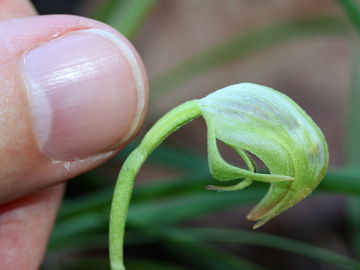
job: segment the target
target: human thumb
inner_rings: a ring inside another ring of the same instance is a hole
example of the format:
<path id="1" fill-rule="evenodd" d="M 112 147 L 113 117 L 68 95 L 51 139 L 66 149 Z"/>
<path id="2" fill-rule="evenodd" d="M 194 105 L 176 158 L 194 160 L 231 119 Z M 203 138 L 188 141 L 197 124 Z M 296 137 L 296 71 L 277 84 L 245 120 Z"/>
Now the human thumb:
<path id="1" fill-rule="evenodd" d="M 39 189 L 64 181 L 99 164 L 110 157 L 136 133 L 144 117 L 147 100 L 147 81 L 142 62 L 134 49 L 128 41 L 113 29 L 101 23 L 81 17 L 62 15 L 19 18 L 0 22 L 0 161 L 0 203 L 21 197 Z"/>

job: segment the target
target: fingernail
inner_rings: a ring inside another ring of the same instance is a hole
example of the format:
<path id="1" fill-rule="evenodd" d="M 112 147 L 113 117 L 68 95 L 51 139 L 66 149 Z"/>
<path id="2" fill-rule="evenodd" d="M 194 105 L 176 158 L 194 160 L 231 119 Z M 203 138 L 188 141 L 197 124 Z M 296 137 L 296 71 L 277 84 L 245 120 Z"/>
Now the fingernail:
<path id="1" fill-rule="evenodd" d="M 146 82 L 140 61 L 127 42 L 108 32 L 97 29 L 90 29 L 73 32 L 40 45 L 26 53 L 24 57 L 23 74 L 27 91 L 34 129 L 40 148 L 48 158 L 56 160 L 71 160 L 109 151 L 115 146 L 132 135 L 139 124 L 144 105 Z"/>

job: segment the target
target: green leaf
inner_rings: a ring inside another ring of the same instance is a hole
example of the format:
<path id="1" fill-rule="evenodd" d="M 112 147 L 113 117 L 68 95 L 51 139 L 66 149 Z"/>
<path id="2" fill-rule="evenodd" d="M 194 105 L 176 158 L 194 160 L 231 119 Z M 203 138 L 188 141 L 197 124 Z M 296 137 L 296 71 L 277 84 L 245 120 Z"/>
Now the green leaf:
<path id="1" fill-rule="evenodd" d="M 175 198 L 179 196 L 200 191 L 205 194 L 211 194 L 214 198 L 218 195 L 222 196 L 223 193 L 212 194 L 206 191 L 202 191 L 204 186 L 214 180 L 206 168 L 193 171 L 187 175 L 179 177 L 152 181 L 153 182 L 138 185 L 134 191 L 133 202 L 139 202 L 143 201 L 151 204 L 150 200 L 154 200 L 164 198 Z M 58 221 L 62 221 L 71 217 L 77 217 L 80 215 L 93 212 L 107 211 L 111 201 L 112 189 L 108 188 L 90 193 L 75 199 L 66 199 L 63 203 L 59 214 Z M 360 196 L 360 170 L 356 168 L 344 168 L 328 172 L 324 179 L 318 188 L 318 191 L 335 193 L 353 196 Z M 248 191 L 265 192 L 266 185 L 261 184 L 255 184 L 248 190 L 241 191 L 241 196 Z M 221 197 L 225 199 L 228 197 Z"/>
<path id="2" fill-rule="evenodd" d="M 360 109 L 359 105 L 360 101 L 360 80 L 359 76 L 360 72 L 360 36 L 357 36 L 357 38 L 353 45 L 353 50 L 351 82 L 351 86 L 350 90 L 347 123 L 347 163 L 356 168 L 359 168 L 360 160 L 360 140 L 359 142 L 360 134 Z M 349 211 L 348 211 L 350 227 L 352 234 L 352 243 L 355 254 L 360 258 L 360 229 L 358 225 L 360 224 L 360 215 L 359 211 L 360 207 L 360 195 L 356 198 L 350 198 L 348 201 L 349 207 Z M 357 21 L 354 21 L 354 25 L 358 30 L 360 35 L 360 11 L 358 6 L 357 8 Z"/>
<path id="3" fill-rule="evenodd" d="M 95 8 L 93 13 L 91 17 L 95 19 L 100 21 L 107 22 L 109 18 L 113 12 L 114 11 L 114 7 L 121 7 L 124 3 L 127 0 L 103 0 L 99 2 L 99 3 Z"/>
<path id="4" fill-rule="evenodd" d="M 140 259 L 133 259 L 131 260 L 127 260 L 128 269 L 135 270 L 181 270 L 185 270 L 187 269 L 180 266 L 168 263 L 154 261 L 150 260 Z"/>
<path id="5" fill-rule="evenodd" d="M 188 176 L 163 180 L 140 185 L 135 189 L 133 198 L 134 206 L 130 206 L 130 215 L 145 214 L 144 219 L 135 218 L 134 223 L 149 224 L 161 221 L 159 214 L 163 211 L 170 216 L 163 222 L 175 224 L 206 214 L 213 214 L 229 207 L 241 207 L 245 204 L 252 204 L 266 192 L 265 184 L 255 184 L 248 190 L 241 191 L 241 195 L 236 192 L 230 193 L 219 193 L 213 194 L 202 189 L 209 181 L 213 181 L 207 169 L 194 171 Z M 76 199 L 68 199 L 64 202 L 49 246 L 52 251 L 68 248 L 80 248 L 83 242 L 86 247 L 93 247 L 97 243 L 102 243 L 101 239 L 107 240 L 107 236 L 98 236 L 99 231 L 106 232 L 108 219 L 107 214 L 109 210 L 112 190 L 108 189 L 91 193 Z M 345 168 L 329 172 L 319 187 L 317 192 L 328 192 L 349 195 L 360 195 L 360 170 L 356 168 Z M 192 207 L 195 203 L 195 208 L 190 211 L 181 210 L 177 211 L 178 207 Z M 133 210 L 135 206 L 135 214 L 131 214 Z"/>
<path id="6" fill-rule="evenodd" d="M 219 193 L 215 194 L 211 192 L 201 192 L 176 196 L 172 198 L 156 200 L 150 202 L 136 203 L 132 203 L 128 216 L 128 223 L 136 225 L 155 224 L 174 224 L 208 213 L 212 213 L 232 206 L 252 203 L 260 198 L 263 193 L 262 191 L 252 190 L 248 190 L 250 191 L 239 194 L 235 192 L 231 193 Z"/>
<path id="7" fill-rule="evenodd" d="M 190 149 L 182 147 L 175 145 L 165 144 L 160 145 L 149 157 L 147 161 L 159 165 L 166 166 L 166 168 L 180 169 L 185 170 L 199 169 L 203 167 L 208 167 L 206 157 L 200 155 L 196 153 Z M 119 162 L 124 160 L 135 148 L 139 144 L 139 140 L 135 140 L 109 162 L 119 165 Z"/>
<path id="8" fill-rule="evenodd" d="M 199 269 L 214 270 L 263 270 L 265 269 L 238 256 L 233 255 L 220 249 L 207 245 L 203 243 L 196 243 L 192 242 L 191 244 L 184 242 L 180 242 L 175 239 L 166 239 L 171 242 L 167 246 L 167 250 L 186 260 L 192 265 L 198 265 Z"/>
<path id="9" fill-rule="evenodd" d="M 147 17 L 155 6 L 159 0 L 105 0 L 96 8 L 92 16 L 93 18 L 104 22 L 111 25 L 129 39 L 133 39 L 138 30 L 140 29 L 144 22 Z"/>
<path id="10" fill-rule="evenodd" d="M 94 238 L 97 239 L 97 231 L 102 229 L 103 231 L 107 231 L 108 223 L 108 211 L 104 211 L 96 214 L 96 212 L 84 213 L 66 220 L 57 223 L 54 231 L 51 237 L 49 246 L 51 250 L 52 249 L 60 248 L 66 246 L 74 246 L 78 240 L 91 236 L 89 240 Z M 94 233 L 94 235 L 91 234 Z"/>
<path id="11" fill-rule="evenodd" d="M 186 82 L 204 72 L 211 69 L 239 59 L 248 55 L 288 41 L 294 40 L 308 36 L 329 35 L 335 35 L 345 32 L 345 27 L 341 20 L 335 17 L 327 17 L 323 17 L 303 18 L 276 24 L 253 30 L 246 34 L 242 34 L 230 39 L 219 45 L 213 47 L 195 55 L 186 60 L 159 77 L 151 81 L 150 85 L 153 90 L 151 92 L 153 97 L 158 96 L 178 85 Z"/>
<path id="12" fill-rule="evenodd" d="M 214 242 L 238 243 L 255 245 L 278 249 L 302 255 L 338 266 L 343 269 L 358 269 L 360 266 L 360 261 L 343 256 L 332 251 L 310 245 L 299 241 L 288 239 L 283 237 L 275 236 L 263 233 L 238 230 L 222 229 L 170 229 L 162 228 L 161 233 L 165 235 L 168 233 L 170 238 L 176 236 L 178 241 L 197 243 L 205 241 Z"/>
<path id="13" fill-rule="evenodd" d="M 159 0 L 123 0 L 120 5 L 113 6 L 113 10 L 106 21 L 109 24 L 115 28 L 120 32 L 126 37 L 130 39 L 134 38 L 136 33 L 158 1 Z"/>
<path id="14" fill-rule="evenodd" d="M 346 167 L 348 168 L 343 168 L 334 170 L 327 173 L 324 179 L 320 184 L 317 190 L 318 191 L 335 193 L 336 194 L 341 194 L 349 196 L 360 196 L 360 170 L 357 168 L 350 168 Z"/>
<path id="15" fill-rule="evenodd" d="M 338 0 L 339 3 L 343 8 L 347 15 L 347 16 L 354 26 L 359 33 L 360 35 L 360 8 L 358 4 L 353 0 Z"/>
<path id="16" fill-rule="evenodd" d="M 134 191 L 133 202 L 143 202 L 151 205 L 152 199 L 158 205 L 157 199 L 166 198 L 168 199 L 180 197 L 185 199 L 188 193 L 192 197 L 191 193 L 199 194 L 199 192 L 206 194 L 205 196 L 211 195 L 211 197 L 222 196 L 221 199 L 226 200 L 227 198 L 232 199 L 232 196 L 228 197 L 222 193 L 213 194 L 202 190 L 204 186 L 213 180 L 207 169 L 199 169 L 181 177 L 162 180 L 156 180 L 150 183 L 142 184 L 137 186 Z M 58 219 L 58 223 L 73 217 L 78 218 L 80 215 L 95 212 L 108 211 L 113 190 L 109 188 L 87 194 L 79 198 L 73 199 L 67 199 L 63 202 Z M 346 168 L 335 170 L 328 172 L 323 181 L 318 187 L 318 191 L 335 193 L 339 194 L 360 196 L 360 170 L 356 168 Z M 266 191 L 266 186 L 262 184 L 255 184 L 248 190 L 241 191 L 241 195 L 236 193 L 239 197 L 246 196 L 246 192 L 258 192 L 259 196 Z M 235 199 L 233 202 L 238 203 Z M 208 196 L 207 198 L 211 200 Z"/>
<path id="17" fill-rule="evenodd" d="M 347 161 L 349 165 L 357 166 L 358 167 L 360 163 L 360 143 L 359 139 L 360 133 L 360 110 L 359 106 L 360 98 L 360 80 L 359 76 L 360 68 L 360 44 L 359 37 L 358 34 L 353 45 L 352 69 L 351 80 L 351 86 L 350 90 L 347 122 L 347 143 L 346 147 L 347 153 Z M 360 208 L 360 198 L 350 198 L 348 202 L 349 206 L 348 212 L 349 216 L 350 228 L 353 236 L 352 241 L 355 254 L 360 258 L 360 230 L 358 226 L 360 223 L 360 215 L 358 211 Z M 338 0 L 339 3 L 347 15 L 359 35 L 360 33 L 360 7 L 354 0 Z"/>
<path id="18" fill-rule="evenodd" d="M 110 268 L 108 259 L 103 257 L 97 256 L 83 256 L 73 257 L 67 256 L 59 262 L 49 261 L 46 265 L 45 269 L 44 270 L 48 269 L 51 270 L 91 270 L 108 269 Z"/>
<path id="19" fill-rule="evenodd" d="M 76 218 L 85 213 L 92 213 L 96 212 L 97 213 L 103 211 L 104 208 L 109 208 L 111 200 L 111 196 L 113 192 L 112 188 L 107 188 L 98 191 L 92 192 L 88 194 L 75 199 L 68 199 L 64 201 L 59 212 L 58 220 L 64 220 L 70 217 L 74 216 Z"/>

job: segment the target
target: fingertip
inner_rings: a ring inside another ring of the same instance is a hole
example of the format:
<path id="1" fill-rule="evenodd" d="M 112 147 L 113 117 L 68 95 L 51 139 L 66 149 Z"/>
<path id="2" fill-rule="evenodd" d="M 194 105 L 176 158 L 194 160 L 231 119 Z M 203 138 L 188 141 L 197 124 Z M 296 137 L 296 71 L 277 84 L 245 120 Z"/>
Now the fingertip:
<path id="1" fill-rule="evenodd" d="M 0 21 L 3 20 L 22 17 L 28 16 L 32 16 L 36 15 L 36 11 L 32 4 L 27 0 L 1 0 L 0 17 Z"/>
<path id="2" fill-rule="evenodd" d="M 35 134 L 41 149 L 48 158 L 55 160 L 73 160 L 108 151 L 127 140 L 132 136 L 140 124 L 145 110 L 147 86 L 142 64 L 138 57 L 124 40 L 109 32 L 101 29 L 93 28 L 74 31 L 36 47 L 25 54 L 23 70 L 25 82 Z"/>
<path id="3" fill-rule="evenodd" d="M 0 121 L 2 128 L 0 134 L 0 180 L 1 186 L 0 202 L 5 202 L 23 196 L 40 188 L 64 181 L 96 166 L 108 159 L 130 140 L 139 129 L 146 113 L 148 94 L 148 84 L 145 70 L 141 59 L 129 41 L 109 26 L 93 20 L 69 15 L 50 15 L 15 19 L 0 22 L 0 92 Z"/>

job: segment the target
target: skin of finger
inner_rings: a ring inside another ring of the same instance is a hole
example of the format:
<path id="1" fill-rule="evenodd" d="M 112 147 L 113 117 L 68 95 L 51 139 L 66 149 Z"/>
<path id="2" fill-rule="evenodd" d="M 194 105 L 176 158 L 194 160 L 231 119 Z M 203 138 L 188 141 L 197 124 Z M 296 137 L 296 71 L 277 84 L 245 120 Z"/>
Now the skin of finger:
<path id="1" fill-rule="evenodd" d="M 24 96 L 23 87 L 17 68 L 17 60 L 25 51 L 51 39 L 78 29 L 99 28 L 118 34 L 108 27 L 99 23 L 79 17 L 59 16 L 48 18 L 36 19 L 32 26 L 28 19 L 5 22 L 8 26 L 0 23 L 0 31 L 6 38 L 2 45 L 0 57 L 0 122 L 4 127 L 0 133 L 0 184 L 0 201 L 6 202 L 57 182 L 62 181 L 97 165 L 113 155 L 116 151 L 84 160 L 79 160 L 65 164 L 60 162 L 56 163 L 50 162 L 40 153 L 33 136 L 27 109 L 27 100 Z M 21 199 L 0 206 L 0 269 L 17 270 L 30 270 L 39 268 L 53 223 L 62 192 L 61 184 L 54 188 L 50 188 Z M 14 0 L 0 1 L 1 8 L 7 4 L 8 12 L 0 13 L 0 20 L 9 16 L 16 17 L 32 15 L 33 9 L 23 6 L 19 6 L 21 1 Z M 13 35 L 7 35 L 7 27 L 12 30 Z M 7 179 L 12 179 L 9 186 Z M 126 142 L 118 148 L 120 149 Z"/>
<path id="2" fill-rule="evenodd" d="M 34 8 L 31 3 L 27 0 L 0 0 L 0 21 L 3 20 L 14 18 L 29 16 L 33 16 L 37 14 Z"/>
<path id="3" fill-rule="evenodd" d="M 53 224 L 63 191 L 63 184 L 56 187 L 36 193 L 26 198 L 0 206 L 0 269 L 15 269 L 19 270 L 26 269 L 38 269 L 43 257 L 47 243 Z M 19 17 L 36 15 L 36 12 L 30 3 L 26 0 L 0 0 L 0 20 Z"/>
<path id="4" fill-rule="evenodd" d="M 66 162 L 48 160 L 40 150 L 35 138 L 31 121 L 24 84 L 19 67 L 22 56 L 26 51 L 52 39 L 56 38 L 76 30 L 95 28 L 106 30 L 116 35 L 127 42 L 118 32 L 106 25 L 96 21 L 77 16 L 63 15 L 42 16 L 22 18 L 0 22 L 0 129 L 0 204 L 22 197 L 40 189 L 62 182 L 98 165 L 111 157 L 127 143 L 122 144 L 118 149 L 85 159 Z M 142 115 L 142 121 L 146 111 L 145 108 Z M 142 70 L 145 79 L 146 77 L 144 69 Z M 139 130 L 140 124 L 136 129 Z M 128 140 L 131 140 L 135 134 Z"/>
<path id="5" fill-rule="evenodd" d="M 58 186 L 49 188 L 12 202 L 0 206 L 0 269 L 13 270 L 38 270 L 47 245 L 48 240 L 62 195 L 63 191 L 63 184 Z"/>

